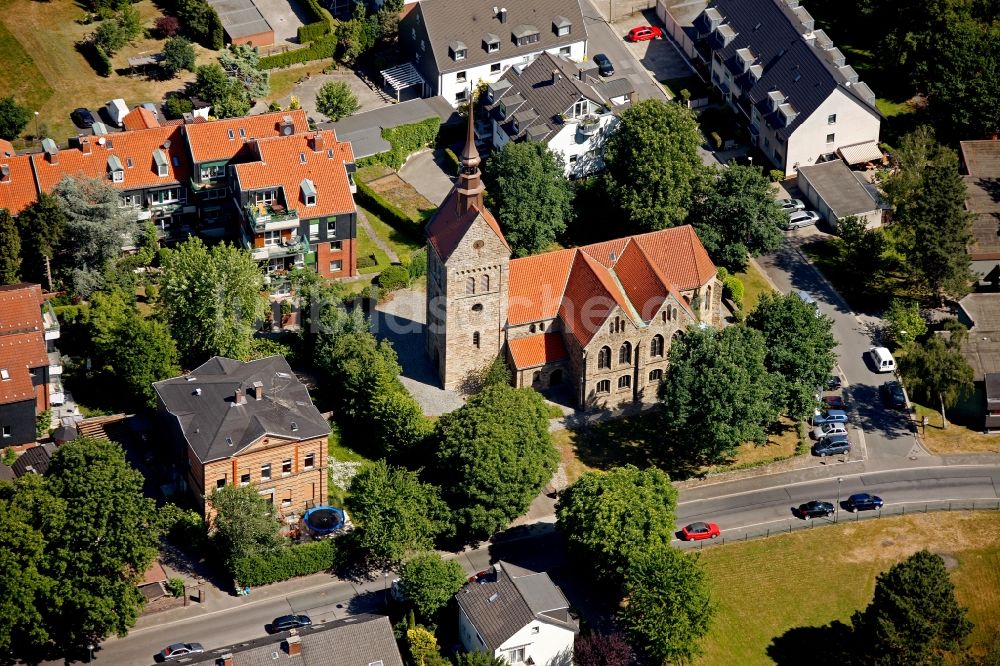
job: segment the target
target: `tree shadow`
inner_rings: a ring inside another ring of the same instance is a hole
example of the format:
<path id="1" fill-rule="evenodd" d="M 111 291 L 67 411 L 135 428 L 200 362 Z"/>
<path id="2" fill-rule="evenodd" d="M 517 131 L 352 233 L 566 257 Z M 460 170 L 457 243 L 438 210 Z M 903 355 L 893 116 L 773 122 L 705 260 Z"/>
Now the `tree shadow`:
<path id="1" fill-rule="evenodd" d="M 827 625 L 819 627 L 795 627 L 774 638 L 766 650 L 768 656 L 779 666 L 798 666 L 802 664 L 813 666 L 838 666 L 852 662 L 852 627 L 840 621 L 835 621 Z"/>

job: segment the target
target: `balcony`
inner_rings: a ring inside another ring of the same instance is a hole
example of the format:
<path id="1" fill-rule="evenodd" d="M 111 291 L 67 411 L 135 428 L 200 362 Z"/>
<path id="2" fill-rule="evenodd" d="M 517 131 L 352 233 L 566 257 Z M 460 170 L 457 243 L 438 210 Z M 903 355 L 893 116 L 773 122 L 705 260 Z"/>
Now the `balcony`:
<path id="1" fill-rule="evenodd" d="M 45 301 L 42 305 L 42 315 L 44 330 L 44 338 L 46 341 L 57 340 L 60 336 L 60 324 L 50 301 Z"/>
<path id="2" fill-rule="evenodd" d="M 48 363 L 49 363 L 48 368 L 49 376 L 53 378 L 62 374 L 61 356 L 58 351 L 47 353 Z"/>
<path id="3" fill-rule="evenodd" d="M 299 224 L 298 212 L 287 210 L 284 205 L 276 202 L 270 203 L 248 203 L 245 207 L 247 218 L 255 232 L 270 231 L 298 228 Z"/>
<path id="4" fill-rule="evenodd" d="M 56 406 L 62 405 L 65 401 L 65 393 L 61 381 L 57 378 L 50 380 L 48 385 L 49 389 L 49 401 L 51 405 Z"/>
<path id="5" fill-rule="evenodd" d="M 298 238 L 298 240 L 288 241 L 259 248 L 252 248 L 252 257 L 256 260 L 261 261 L 275 258 L 292 256 L 301 254 L 309 251 L 309 243 Z"/>
<path id="6" fill-rule="evenodd" d="M 591 114 L 580 119 L 578 125 L 578 133 L 584 136 L 593 136 L 600 130 L 600 118 L 596 115 Z"/>

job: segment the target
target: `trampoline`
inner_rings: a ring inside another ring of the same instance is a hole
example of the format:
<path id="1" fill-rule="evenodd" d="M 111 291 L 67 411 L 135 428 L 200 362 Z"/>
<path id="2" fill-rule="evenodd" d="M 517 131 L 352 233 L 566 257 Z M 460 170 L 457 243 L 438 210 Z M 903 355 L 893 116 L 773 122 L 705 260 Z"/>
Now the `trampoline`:
<path id="1" fill-rule="evenodd" d="M 345 522 L 345 514 L 343 510 L 338 508 L 327 506 L 319 506 L 307 510 L 303 518 L 304 523 L 312 532 L 322 535 L 329 534 L 342 528 Z"/>

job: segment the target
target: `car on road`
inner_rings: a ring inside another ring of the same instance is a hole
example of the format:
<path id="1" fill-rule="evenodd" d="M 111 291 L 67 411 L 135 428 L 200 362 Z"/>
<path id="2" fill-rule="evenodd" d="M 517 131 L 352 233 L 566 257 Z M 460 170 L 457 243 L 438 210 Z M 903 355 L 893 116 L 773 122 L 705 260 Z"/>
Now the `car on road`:
<path id="1" fill-rule="evenodd" d="M 269 626 L 271 633 L 276 633 L 295 628 L 307 627 L 312 625 L 312 621 L 309 616 L 302 614 L 291 614 L 275 618 Z"/>
<path id="2" fill-rule="evenodd" d="M 815 410 L 812 420 L 812 425 L 817 426 L 827 423 L 845 423 L 849 421 L 847 413 L 843 410 L 834 409 L 830 409 L 825 411 Z"/>
<path id="3" fill-rule="evenodd" d="M 789 216 L 789 220 L 786 229 L 791 230 L 805 227 L 816 224 L 820 219 L 819 215 L 813 211 L 800 210 L 793 213 Z"/>
<path id="4" fill-rule="evenodd" d="M 821 457 L 850 453 L 850 442 L 847 435 L 832 435 L 820 439 L 812 446 L 812 454 Z"/>
<path id="5" fill-rule="evenodd" d="M 798 515 L 804 519 L 809 519 L 819 517 L 827 517 L 834 514 L 835 508 L 832 503 L 824 501 L 813 500 L 799 506 L 797 510 Z"/>
<path id="6" fill-rule="evenodd" d="M 804 210 L 805 206 L 804 202 L 798 199 L 790 198 L 784 198 L 776 201 L 784 213 L 791 214 L 798 211 Z"/>
<path id="7" fill-rule="evenodd" d="M 842 396 L 838 395 L 829 395 L 821 397 L 821 408 L 828 410 L 846 410 L 846 402 Z"/>
<path id="8" fill-rule="evenodd" d="M 685 541 L 703 540 L 718 537 L 721 533 L 719 526 L 714 523 L 696 522 L 683 527 L 681 531 L 682 537 Z"/>
<path id="9" fill-rule="evenodd" d="M 626 40 L 632 42 L 646 41 L 655 39 L 662 38 L 663 34 L 661 29 L 657 26 L 641 25 L 631 29 L 626 36 Z"/>
<path id="10" fill-rule="evenodd" d="M 881 497 L 876 496 L 866 493 L 852 494 L 845 502 L 846 509 L 853 512 L 865 510 L 874 510 L 882 508 L 884 503 Z"/>
<path id="11" fill-rule="evenodd" d="M 600 75 L 605 77 L 614 75 L 615 71 L 611 60 L 604 53 L 600 53 L 593 56 L 593 61 L 597 66 Z"/>
<path id="12" fill-rule="evenodd" d="M 199 643 L 176 643 L 168 646 L 161 651 L 158 656 L 160 661 L 171 661 L 195 654 L 204 652 L 203 646 Z"/>
<path id="13" fill-rule="evenodd" d="M 883 400 L 892 407 L 898 409 L 905 409 L 907 405 L 907 401 L 904 389 L 901 383 L 893 380 L 885 382 L 880 386 L 880 390 Z"/>
<path id="14" fill-rule="evenodd" d="M 74 124 L 81 128 L 87 129 L 92 127 L 96 120 L 92 113 L 86 108 L 80 107 L 71 112 L 70 117 Z"/>
<path id="15" fill-rule="evenodd" d="M 847 435 L 846 423 L 826 423 L 816 426 L 812 431 L 813 438 L 817 440 L 834 435 Z"/>

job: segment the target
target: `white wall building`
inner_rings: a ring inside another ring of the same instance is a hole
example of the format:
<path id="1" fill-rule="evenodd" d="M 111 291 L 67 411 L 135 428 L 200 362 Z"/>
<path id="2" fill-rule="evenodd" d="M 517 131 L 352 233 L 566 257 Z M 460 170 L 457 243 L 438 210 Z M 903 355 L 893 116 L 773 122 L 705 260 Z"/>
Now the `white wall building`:
<path id="1" fill-rule="evenodd" d="M 537 666 L 572 666 L 574 639 L 579 630 L 577 623 L 569 614 L 569 603 L 547 574 L 535 572 L 503 562 L 498 562 L 490 572 L 465 586 L 456 596 L 459 607 L 459 624 L 460 638 L 466 651 L 487 652 L 514 665 L 531 663 Z"/>
<path id="2" fill-rule="evenodd" d="M 424 78 L 423 96 L 440 95 L 456 106 L 464 102 L 468 93 L 482 82 L 496 82 L 511 66 L 529 64 L 540 54 L 545 52 L 580 61 L 586 56 L 587 35 L 579 0 L 547 0 L 543 3 L 526 0 L 509 0 L 502 4 L 485 0 L 422 0 L 406 13 L 400 24 L 400 42 L 403 53 L 408 53 L 414 65 Z"/>

